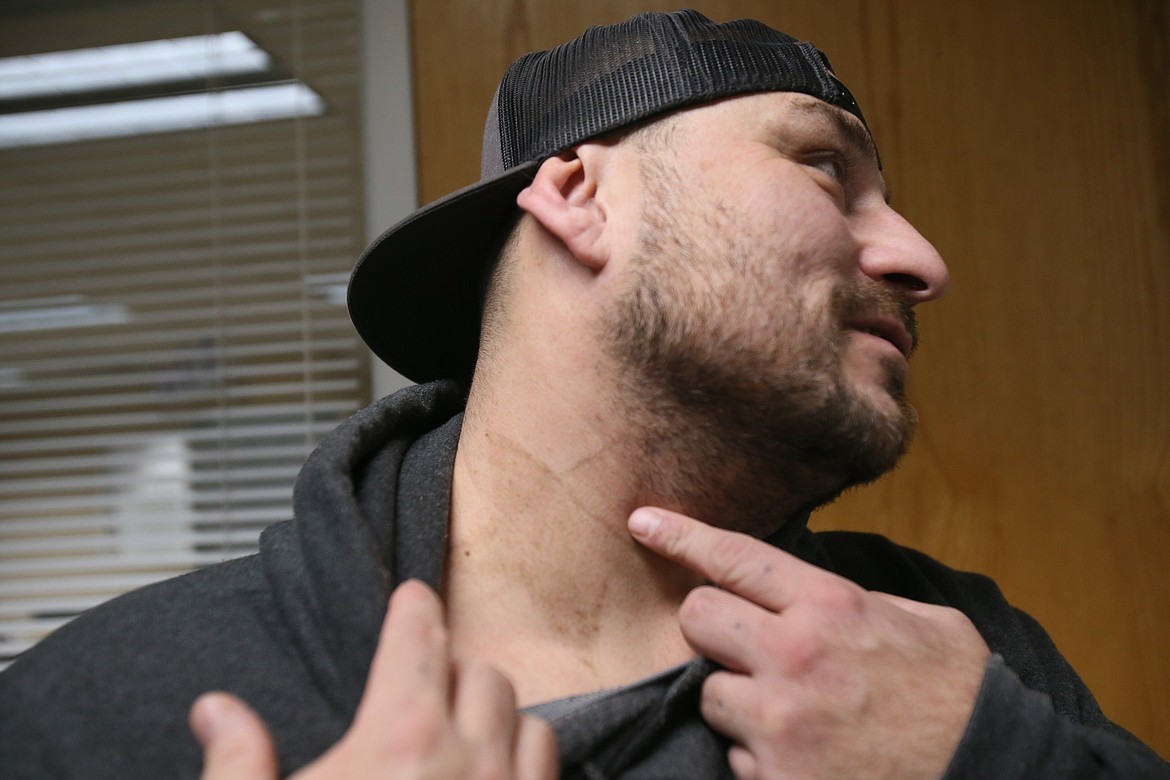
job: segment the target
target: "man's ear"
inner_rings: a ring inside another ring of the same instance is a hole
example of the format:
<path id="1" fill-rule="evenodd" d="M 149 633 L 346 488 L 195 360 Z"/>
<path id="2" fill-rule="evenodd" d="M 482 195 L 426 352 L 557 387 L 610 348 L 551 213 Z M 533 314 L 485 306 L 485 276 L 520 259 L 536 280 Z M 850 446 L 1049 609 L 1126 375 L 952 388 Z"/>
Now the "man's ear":
<path id="1" fill-rule="evenodd" d="M 601 270 L 608 258 L 605 241 L 605 212 L 597 197 L 597 181 L 592 168 L 574 150 L 546 159 L 539 168 L 531 184 L 519 193 L 516 203 L 535 218 L 548 232 L 557 237 L 577 260 L 594 271 Z"/>

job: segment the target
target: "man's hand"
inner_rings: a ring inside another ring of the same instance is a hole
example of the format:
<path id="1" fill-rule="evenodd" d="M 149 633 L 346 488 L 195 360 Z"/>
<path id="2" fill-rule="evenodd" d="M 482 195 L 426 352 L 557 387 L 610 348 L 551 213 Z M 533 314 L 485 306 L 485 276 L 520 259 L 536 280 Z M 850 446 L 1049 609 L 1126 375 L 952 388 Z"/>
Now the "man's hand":
<path id="1" fill-rule="evenodd" d="M 554 734 L 544 721 L 518 714 L 512 686 L 501 674 L 485 664 L 452 662 L 441 603 L 435 593 L 418 581 L 404 583 L 394 592 L 363 697 L 351 728 L 336 745 L 293 777 L 303 780 L 361 780 L 367 778 L 543 780 L 556 777 L 559 768 Z M 222 692 L 202 695 L 191 710 L 191 727 L 205 750 L 202 780 L 273 780 L 279 774 L 272 741 L 259 717 L 238 699 Z"/>
<path id="2" fill-rule="evenodd" d="M 679 613 L 683 634 L 696 651 L 727 668 L 710 676 L 702 691 L 702 714 L 710 725 L 733 740 L 728 760 L 740 780 L 763 778 L 938 778 L 943 774 L 969 720 L 990 652 L 971 622 L 958 611 L 869 591 L 749 536 L 716 529 L 677 513 L 645 508 L 631 514 L 630 529 L 636 539 L 655 553 L 696 571 L 719 587 L 698 587 L 688 595 Z"/>

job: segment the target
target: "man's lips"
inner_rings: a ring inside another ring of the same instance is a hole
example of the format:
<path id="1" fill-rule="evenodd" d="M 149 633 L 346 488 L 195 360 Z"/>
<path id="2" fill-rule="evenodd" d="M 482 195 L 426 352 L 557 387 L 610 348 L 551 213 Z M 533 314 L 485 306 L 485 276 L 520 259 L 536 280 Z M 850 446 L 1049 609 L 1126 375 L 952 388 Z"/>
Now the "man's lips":
<path id="1" fill-rule="evenodd" d="M 847 328 L 871 334 L 887 341 L 894 345 L 905 358 L 909 358 L 914 349 L 916 340 L 913 334 L 904 324 L 893 318 L 880 316 L 855 318 L 846 324 Z"/>

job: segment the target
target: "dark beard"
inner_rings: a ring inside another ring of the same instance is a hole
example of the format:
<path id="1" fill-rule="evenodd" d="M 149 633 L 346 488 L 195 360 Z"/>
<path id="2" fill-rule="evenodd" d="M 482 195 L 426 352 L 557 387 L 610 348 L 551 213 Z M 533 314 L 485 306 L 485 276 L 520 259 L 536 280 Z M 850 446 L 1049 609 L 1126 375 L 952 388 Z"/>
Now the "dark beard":
<path id="1" fill-rule="evenodd" d="M 666 214 L 660 210 L 643 237 L 644 251 L 625 294 L 607 322 L 610 354 L 622 367 L 622 412 L 641 436 L 646 473 L 641 477 L 665 503 L 710 522 L 763 536 L 774 532 L 789 519 L 832 500 L 848 487 L 871 481 L 892 468 L 908 446 L 917 417 L 905 398 L 904 367 L 892 359 L 884 367 L 887 394 L 895 401 L 896 413 L 878 407 L 849 384 L 843 373 L 841 354 L 850 333 L 840 326 L 860 313 L 893 315 L 915 335 L 913 310 L 899 295 L 881 286 L 844 285 L 835 290 L 828 312 L 806 311 L 797 296 L 781 301 L 754 301 L 752 291 L 764 289 L 744 266 L 730 269 L 741 278 L 732 289 L 699 291 L 685 285 L 690 262 L 721 262 L 694 255 L 694 247 L 665 231 Z M 790 307 L 786 330 L 767 341 L 767 349 L 749 348 L 744 328 L 735 321 L 741 306 Z"/>

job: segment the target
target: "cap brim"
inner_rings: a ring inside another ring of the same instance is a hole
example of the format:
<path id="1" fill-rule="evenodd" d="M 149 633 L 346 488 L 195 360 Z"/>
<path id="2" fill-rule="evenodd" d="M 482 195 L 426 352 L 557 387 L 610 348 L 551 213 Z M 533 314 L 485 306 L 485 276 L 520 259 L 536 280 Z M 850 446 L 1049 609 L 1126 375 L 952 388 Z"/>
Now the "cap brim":
<path id="1" fill-rule="evenodd" d="M 445 378 L 469 381 L 478 351 L 482 289 L 485 267 L 500 237 L 500 232 L 516 211 L 516 196 L 531 180 L 540 162 L 530 162 L 449 194 L 414 212 L 374 241 L 356 263 L 348 286 L 348 307 L 354 327 L 375 355 L 407 378 L 419 382 Z"/>

